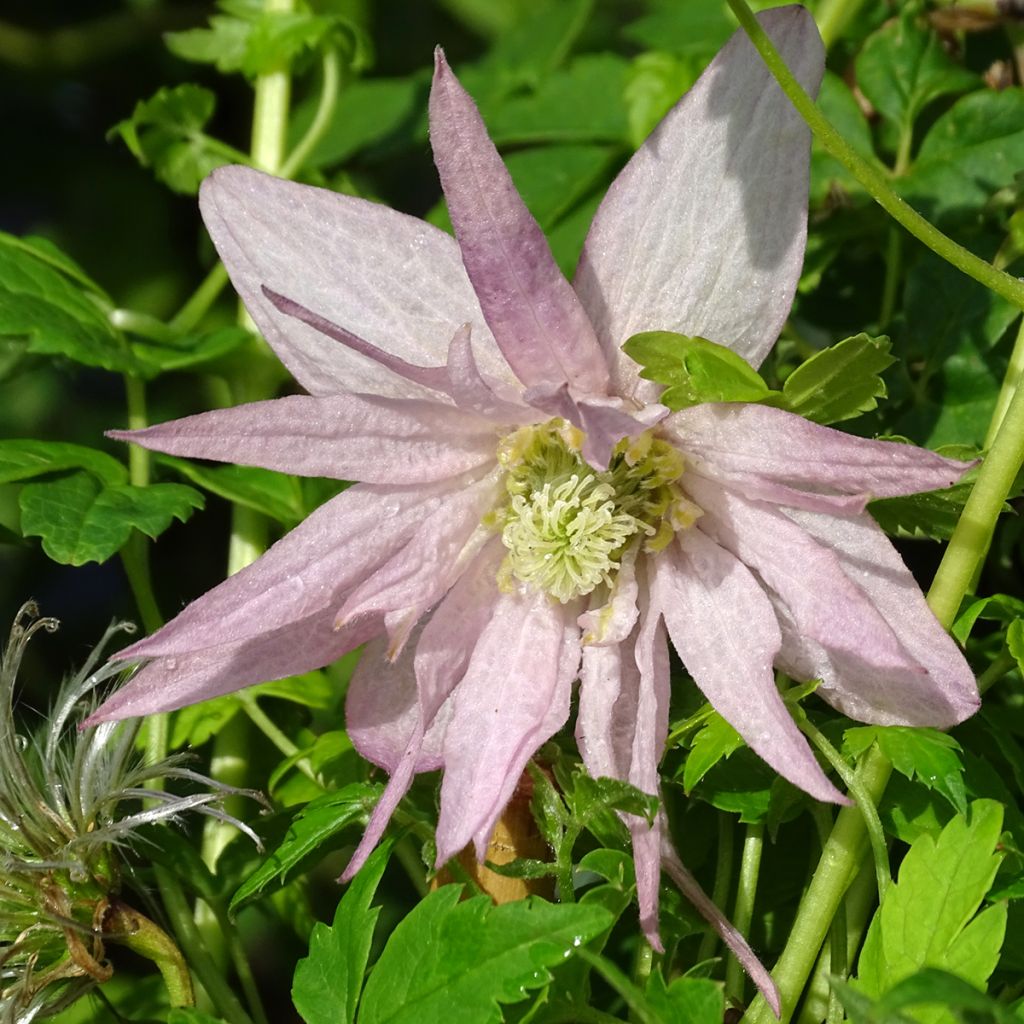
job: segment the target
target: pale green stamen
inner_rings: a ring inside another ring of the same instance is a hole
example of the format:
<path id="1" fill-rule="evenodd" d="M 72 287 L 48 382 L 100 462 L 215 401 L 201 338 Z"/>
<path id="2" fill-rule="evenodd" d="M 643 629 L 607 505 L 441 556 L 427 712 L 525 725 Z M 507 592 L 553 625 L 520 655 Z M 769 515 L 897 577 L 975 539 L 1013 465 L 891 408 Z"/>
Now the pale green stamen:
<path id="1" fill-rule="evenodd" d="M 692 524 L 701 511 L 683 496 L 676 483 L 683 470 L 682 458 L 673 447 L 649 434 L 619 443 L 607 471 L 597 472 L 580 458 L 581 434 L 557 419 L 543 426 L 524 428 L 505 440 L 498 458 L 509 471 L 505 481 L 510 501 L 494 516 L 508 552 L 499 577 L 504 586 L 511 585 L 512 577 L 546 592 L 563 603 L 588 594 L 602 584 L 611 586 L 626 548 L 642 536 L 648 550 L 658 550 L 670 541 L 675 532 Z"/>

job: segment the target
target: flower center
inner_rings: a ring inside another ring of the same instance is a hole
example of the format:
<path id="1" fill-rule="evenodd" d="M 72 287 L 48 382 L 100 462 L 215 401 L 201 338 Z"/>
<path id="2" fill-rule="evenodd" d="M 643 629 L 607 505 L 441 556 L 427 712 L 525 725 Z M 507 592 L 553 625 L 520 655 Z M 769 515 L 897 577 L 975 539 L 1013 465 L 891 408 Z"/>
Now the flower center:
<path id="1" fill-rule="evenodd" d="M 499 460 L 507 470 L 506 484 L 509 500 L 494 516 L 508 552 L 499 575 L 500 583 L 510 586 L 512 577 L 542 590 L 563 603 L 592 592 L 600 584 L 611 585 L 625 549 L 642 536 L 647 550 L 658 550 L 667 544 L 676 530 L 692 525 L 701 511 L 684 497 L 677 484 L 685 465 L 675 448 L 648 432 L 635 439 L 624 439 L 615 449 L 607 471 L 597 472 L 580 458 L 582 433 L 558 419 L 543 425 L 523 428 L 506 438 L 499 451 Z"/>

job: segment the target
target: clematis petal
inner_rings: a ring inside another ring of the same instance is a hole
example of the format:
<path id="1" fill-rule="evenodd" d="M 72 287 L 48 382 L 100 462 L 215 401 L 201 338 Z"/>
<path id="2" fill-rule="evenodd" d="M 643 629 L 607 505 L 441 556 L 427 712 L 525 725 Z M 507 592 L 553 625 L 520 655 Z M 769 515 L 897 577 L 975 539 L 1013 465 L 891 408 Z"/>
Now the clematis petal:
<path id="1" fill-rule="evenodd" d="M 275 630 L 267 630 L 245 640 L 172 656 L 159 657 L 145 665 L 82 724 L 88 725 L 163 712 L 223 695 L 256 683 L 283 678 L 323 667 L 367 641 L 382 629 L 381 619 L 368 617 L 342 631 L 331 630 L 332 614 L 329 607 Z"/>
<path id="2" fill-rule="evenodd" d="M 482 370 L 500 379 L 514 380 L 487 327 L 463 265 L 457 243 L 450 235 L 424 222 L 375 203 L 278 179 L 243 166 L 217 168 L 200 187 L 200 206 L 207 227 L 237 290 L 264 336 L 301 385 L 313 395 L 329 395 L 347 391 L 403 397 L 427 397 L 430 393 L 359 353 L 337 343 L 314 328 L 280 312 L 261 292 L 264 285 L 352 332 L 374 346 L 420 366 L 441 366 L 452 332 L 459 323 L 472 322 Z"/>
<path id="3" fill-rule="evenodd" d="M 818 692 L 841 711 L 858 720 L 885 725 L 909 725 L 948 728 L 968 718 L 978 709 L 980 702 L 974 674 L 954 640 L 945 631 L 931 611 L 919 587 L 888 538 L 869 515 L 839 520 L 809 512 L 793 511 L 791 517 L 812 536 L 831 547 L 848 575 L 868 596 L 880 613 L 891 625 L 904 648 L 927 670 L 927 675 L 892 674 L 858 663 L 848 664 L 787 629 L 780 664 L 810 678 L 820 677 L 825 681 Z"/>
<path id="4" fill-rule="evenodd" d="M 579 637 L 575 625 L 567 625 L 565 612 L 541 592 L 501 594 L 490 619 L 481 634 L 455 694 L 453 716 L 446 732 L 444 751 L 445 772 L 441 792 L 441 809 L 437 832 L 437 864 L 443 864 L 482 832 L 489 832 L 515 786 L 531 754 L 568 718 L 570 689 L 579 659 L 578 645 L 571 674 L 567 676 L 562 664 L 567 635 Z"/>
<path id="5" fill-rule="evenodd" d="M 698 466 L 690 466 L 691 479 L 695 476 L 707 479 L 749 498 L 787 507 L 805 509 L 837 516 L 851 516 L 863 512 L 872 496 L 866 493 L 847 495 L 824 494 L 785 485 L 756 474 L 723 471 L 718 467 L 702 461 Z"/>
<path id="6" fill-rule="evenodd" d="M 110 431 L 108 436 L 131 441 L 150 449 L 172 454 L 253 465 L 294 474 L 375 483 L 408 484 L 440 480 L 494 461 L 498 436 L 490 422 L 436 402 L 349 394 L 326 397 L 292 396 L 203 413 L 136 431 Z"/>
<path id="7" fill-rule="evenodd" d="M 572 288 L 553 260 L 546 238 L 521 199 L 487 132 L 476 106 L 455 77 L 438 48 L 430 100 L 430 140 L 464 265 L 478 296 L 483 313 L 509 365 L 524 384 L 569 382 L 581 394 L 606 392 L 608 380 L 607 366 L 589 320 Z"/>
<path id="8" fill-rule="evenodd" d="M 604 604 L 592 604 L 591 608 L 579 617 L 578 624 L 583 631 L 582 644 L 600 647 L 616 645 L 628 639 L 639 616 L 637 600 L 639 591 L 636 575 L 637 547 L 633 546 L 625 551 L 621 557 L 619 569 L 612 587 Z"/>
<path id="9" fill-rule="evenodd" d="M 638 367 L 619 352 L 619 346 L 632 335 L 645 330 L 666 330 L 703 337 L 728 346 L 756 366 L 763 360 L 787 317 L 803 261 L 806 231 L 810 139 L 808 130 L 740 29 L 686 95 L 664 119 L 612 184 L 591 225 L 574 283 L 595 327 L 613 372 L 614 391 L 629 397 L 650 397 L 658 388 L 638 378 Z M 791 71 L 812 94 L 816 91 L 824 69 L 824 51 L 810 13 L 793 5 L 758 15 Z"/>
<path id="10" fill-rule="evenodd" d="M 899 496 L 952 486 L 972 464 L 949 459 L 913 445 L 864 439 L 813 423 L 797 415 L 769 407 L 751 404 L 706 403 L 673 413 L 660 426 L 676 442 L 682 451 L 705 461 L 714 470 L 754 476 L 765 481 L 799 487 L 881 497 Z"/>
<path id="11" fill-rule="evenodd" d="M 840 803 L 848 802 L 827 779 L 780 697 L 774 681 L 773 662 L 781 644 L 781 634 L 769 600 L 746 566 L 695 527 L 685 533 L 656 560 L 651 601 L 664 617 L 672 642 L 686 667 L 711 704 L 757 754 L 785 778 L 818 799 Z"/>
<path id="12" fill-rule="evenodd" d="M 903 648 L 888 622 L 864 593 L 845 573 L 837 557 L 829 547 L 818 543 L 781 511 L 744 499 L 717 486 L 691 479 L 688 491 L 705 512 L 699 528 L 757 573 L 767 586 L 779 596 L 790 613 L 798 631 L 849 662 L 864 664 L 879 672 L 926 675 L 925 669 Z"/>
<path id="13" fill-rule="evenodd" d="M 338 613 L 336 625 L 341 625 L 350 618 L 419 606 L 430 608 L 446 591 L 493 532 L 480 526 L 483 516 L 496 505 L 501 489 L 501 473 L 496 469 L 477 482 L 451 494 L 441 507 L 425 518 L 404 547 L 349 594 Z"/>
<path id="14" fill-rule="evenodd" d="M 662 852 L 664 868 L 682 892 L 714 929 L 745 970 L 757 987 L 776 1016 L 781 1018 L 781 997 L 774 980 L 758 959 L 743 936 L 706 894 L 692 874 L 686 869 L 679 858 L 666 833 L 663 839 Z"/>
<path id="15" fill-rule="evenodd" d="M 471 342 L 471 329 L 468 323 L 456 330 L 448 349 L 447 372 L 447 390 L 459 408 L 479 415 L 498 423 L 509 424 L 523 424 L 537 421 L 536 412 L 520 401 L 514 391 L 506 386 L 501 394 L 483 377 L 477 365 Z"/>
<path id="16" fill-rule="evenodd" d="M 295 301 L 278 293 L 263 285 L 260 291 L 279 312 L 311 327 L 315 330 L 352 350 L 378 363 L 399 376 L 437 392 L 444 393 L 447 375 L 443 367 L 416 365 L 372 345 L 354 334 Z"/>
<path id="17" fill-rule="evenodd" d="M 180 655 L 253 638 L 265 630 L 275 630 L 325 610 L 333 617 L 344 594 L 403 546 L 425 516 L 429 516 L 447 500 L 452 482 L 417 487 L 391 488 L 375 485 L 357 485 L 331 499 L 275 544 L 263 556 L 188 605 L 178 616 L 152 635 L 117 653 L 119 659 Z"/>

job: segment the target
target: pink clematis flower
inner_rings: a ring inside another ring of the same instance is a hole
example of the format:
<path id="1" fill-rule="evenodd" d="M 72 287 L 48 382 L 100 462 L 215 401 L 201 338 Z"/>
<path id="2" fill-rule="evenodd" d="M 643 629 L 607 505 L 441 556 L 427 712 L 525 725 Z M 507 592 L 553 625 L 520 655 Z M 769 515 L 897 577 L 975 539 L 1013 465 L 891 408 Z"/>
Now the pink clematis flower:
<path id="1" fill-rule="evenodd" d="M 358 749 L 391 776 L 346 876 L 364 862 L 416 772 L 443 768 L 437 862 L 473 843 L 480 855 L 530 756 L 568 720 L 573 683 L 579 678 L 578 742 L 587 769 L 657 794 L 669 703 L 669 639 L 705 696 L 769 765 L 815 798 L 842 802 L 780 700 L 772 668 L 823 681 L 818 693 L 849 716 L 872 723 L 952 726 L 977 709 L 977 689 L 966 661 L 935 619 L 903 562 L 864 508 L 869 499 L 949 486 L 966 467 L 910 445 L 862 440 L 758 404 L 706 404 L 669 414 L 619 345 L 640 330 L 669 330 L 725 343 L 756 367 L 776 340 L 793 298 L 805 244 L 809 138 L 805 128 L 741 32 L 734 37 L 618 176 L 595 216 L 573 285 L 563 277 L 489 138 L 476 108 L 438 52 L 430 103 L 431 140 L 456 237 L 382 206 L 230 166 L 205 181 L 200 202 L 209 231 L 257 325 L 308 394 L 216 411 L 118 436 L 159 451 L 360 482 L 321 507 L 253 564 L 194 602 L 167 626 L 119 655 L 146 664 L 97 714 L 96 721 L 168 710 L 258 682 L 320 667 L 369 640 L 347 696 L 348 728 Z M 642 925 L 655 944 L 661 864 L 723 929 L 727 927 L 678 862 L 660 817 L 653 826 L 631 819 Z M 806 88 L 816 89 L 824 67 L 821 42 L 806 10 L 790 6 L 762 14 L 762 22 Z M 767 988 L 741 936 L 726 934 Z"/>

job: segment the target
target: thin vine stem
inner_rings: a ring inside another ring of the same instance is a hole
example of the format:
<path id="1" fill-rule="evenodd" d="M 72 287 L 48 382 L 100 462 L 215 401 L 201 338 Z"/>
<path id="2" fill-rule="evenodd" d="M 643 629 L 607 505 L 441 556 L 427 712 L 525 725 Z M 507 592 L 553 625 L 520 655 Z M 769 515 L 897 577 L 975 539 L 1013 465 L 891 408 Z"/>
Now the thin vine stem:
<path id="1" fill-rule="evenodd" d="M 732 922 L 742 935 L 748 936 L 752 919 L 759 879 L 764 840 L 764 823 L 752 823 L 747 826 L 741 856 L 737 893 Z M 728 1001 L 738 1005 L 744 1004 L 744 969 L 735 956 L 730 955 L 726 969 L 725 990 Z"/>
<path id="2" fill-rule="evenodd" d="M 288 156 L 280 170 L 281 177 L 291 178 L 301 169 L 331 123 L 341 88 L 341 62 L 336 50 L 330 49 L 324 53 L 322 61 L 320 97 L 315 115 L 303 137 Z"/>
<path id="3" fill-rule="evenodd" d="M 885 173 L 859 155 L 824 116 L 811 98 L 792 74 L 745 0 L 727 0 L 730 7 L 781 88 L 829 154 L 842 163 L 874 199 L 904 228 L 946 261 L 1024 310 L 1024 282 L 1001 271 L 952 240 L 911 207 L 894 192 Z"/>
<path id="4" fill-rule="evenodd" d="M 734 827 L 732 817 L 724 812 L 718 811 L 718 856 L 712 894 L 712 900 L 716 906 L 724 908 L 727 904 L 732 881 L 733 847 L 734 847 L 733 832 Z M 697 962 L 701 963 L 713 957 L 719 941 L 717 933 L 709 927 L 703 938 L 698 951 Z"/>

